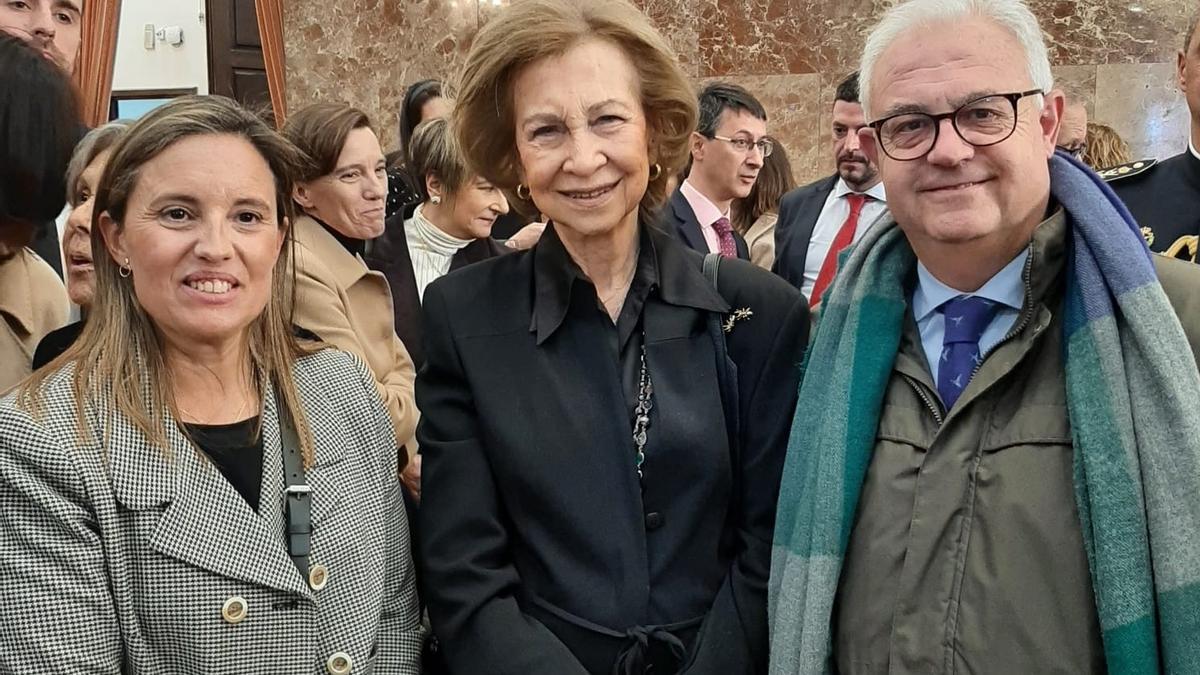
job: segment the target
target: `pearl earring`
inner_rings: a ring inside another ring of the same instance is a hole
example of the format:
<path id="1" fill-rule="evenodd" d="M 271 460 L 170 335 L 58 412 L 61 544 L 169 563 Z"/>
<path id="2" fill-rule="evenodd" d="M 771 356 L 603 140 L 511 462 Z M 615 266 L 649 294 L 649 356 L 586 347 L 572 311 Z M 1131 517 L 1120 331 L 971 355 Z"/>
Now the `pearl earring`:
<path id="1" fill-rule="evenodd" d="M 438 195 L 432 195 L 430 199 L 431 203 L 436 205 L 441 203 L 441 197 Z"/>

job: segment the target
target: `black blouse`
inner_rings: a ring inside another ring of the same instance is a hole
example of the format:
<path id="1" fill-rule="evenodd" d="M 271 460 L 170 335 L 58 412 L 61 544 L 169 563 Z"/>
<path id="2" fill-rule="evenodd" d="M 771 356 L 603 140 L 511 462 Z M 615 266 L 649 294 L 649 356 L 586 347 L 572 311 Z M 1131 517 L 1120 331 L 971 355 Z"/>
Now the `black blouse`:
<path id="1" fill-rule="evenodd" d="M 258 432 L 259 416 L 235 423 L 219 425 L 187 424 L 182 425 L 188 434 L 217 467 L 226 479 L 255 511 L 259 509 L 263 466 L 263 445 L 262 434 Z"/>
<path id="2" fill-rule="evenodd" d="M 597 295 L 595 287 L 569 255 L 552 228 L 535 267 L 536 304 L 534 323 L 546 328 L 546 339 L 572 317 L 573 321 L 586 323 L 605 337 L 607 356 L 619 365 L 625 401 L 629 412 L 631 432 L 638 395 L 641 359 L 643 315 L 648 297 L 659 292 L 659 273 L 656 251 L 647 231 L 643 230 L 639 237 L 639 253 L 632 282 L 615 325 Z"/>

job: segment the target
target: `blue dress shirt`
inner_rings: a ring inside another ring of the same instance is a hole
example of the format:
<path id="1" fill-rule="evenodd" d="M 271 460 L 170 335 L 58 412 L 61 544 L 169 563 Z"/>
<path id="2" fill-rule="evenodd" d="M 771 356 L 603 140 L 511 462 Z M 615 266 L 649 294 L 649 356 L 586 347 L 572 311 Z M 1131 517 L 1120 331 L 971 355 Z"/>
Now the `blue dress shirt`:
<path id="1" fill-rule="evenodd" d="M 1004 338 L 1016 322 L 1024 301 L 1025 292 L 1023 274 L 1029 252 L 1027 248 L 997 273 L 974 293 L 966 293 L 950 287 L 936 279 L 923 264 L 918 261 L 918 282 L 912 297 L 912 307 L 933 381 L 937 383 L 945 330 L 945 316 L 938 309 L 948 301 L 962 295 L 973 295 L 997 302 L 1000 307 L 979 340 L 980 352 L 984 356 Z"/>

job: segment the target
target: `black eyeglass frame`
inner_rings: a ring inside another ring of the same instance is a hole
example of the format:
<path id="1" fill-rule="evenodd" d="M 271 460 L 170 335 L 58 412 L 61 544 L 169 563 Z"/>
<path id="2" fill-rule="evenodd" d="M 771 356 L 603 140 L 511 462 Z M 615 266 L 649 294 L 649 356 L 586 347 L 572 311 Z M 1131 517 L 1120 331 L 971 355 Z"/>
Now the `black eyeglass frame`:
<path id="1" fill-rule="evenodd" d="M 919 112 L 902 112 L 871 122 L 866 125 L 873 130 L 879 146 L 886 156 L 896 161 L 917 161 L 928 155 L 937 145 L 943 120 L 950 119 L 955 132 L 962 141 L 974 147 L 989 147 L 1003 142 L 1012 136 L 1018 124 L 1018 104 L 1021 99 L 1031 96 L 1045 94 L 1043 89 L 1034 89 L 1022 92 L 989 94 L 968 101 L 950 112 L 938 114 Z M 1008 100 L 1013 110 L 1013 125 L 1006 134 L 996 140 L 985 143 L 976 143 L 967 139 L 959 128 L 957 117 L 959 113 L 970 106 L 990 98 L 1000 98 Z M 908 115 L 923 115 L 933 121 L 933 137 L 926 150 L 919 155 L 909 158 L 897 158 L 889 152 L 883 139 L 882 126 L 891 120 Z"/>

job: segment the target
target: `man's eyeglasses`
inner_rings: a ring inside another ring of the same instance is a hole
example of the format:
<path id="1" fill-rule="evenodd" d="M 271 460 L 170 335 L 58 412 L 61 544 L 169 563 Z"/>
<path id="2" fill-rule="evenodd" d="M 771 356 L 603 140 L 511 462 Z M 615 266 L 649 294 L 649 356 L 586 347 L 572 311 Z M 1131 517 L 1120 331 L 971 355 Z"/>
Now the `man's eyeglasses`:
<path id="1" fill-rule="evenodd" d="M 985 147 L 998 144 L 1009 138 L 1015 131 L 1018 119 L 1017 106 L 1020 99 L 1030 96 L 1043 94 L 1043 90 L 1036 89 L 1023 92 L 990 95 L 969 101 L 952 112 L 935 115 L 921 112 L 899 113 L 868 124 L 875 131 L 880 147 L 887 156 L 898 161 L 911 161 L 923 158 L 937 145 L 942 120 L 951 119 L 954 130 L 963 141 L 975 147 Z"/>
<path id="2" fill-rule="evenodd" d="M 1084 142 L 1069 146 L 1064 146 L 1062 145 L 1056 146 L 1057 150 L 1061 151 L 1077 159 L 1081 159 L 1086 153 L 1088 147 L 1086 142 Z"/>
<path id="3" fill-rule="evenodd" d="M 773 153 L 774 144 L 772 140 L 765 137 L 757 141 L 758 142 L 742 137 L 733 137 L 733 138 L 714 135 L 710 138 L 730 143 L 738 152 L 747 153 L 753 148 L 758 148 L 764 158 L 769 156 Z"/>

